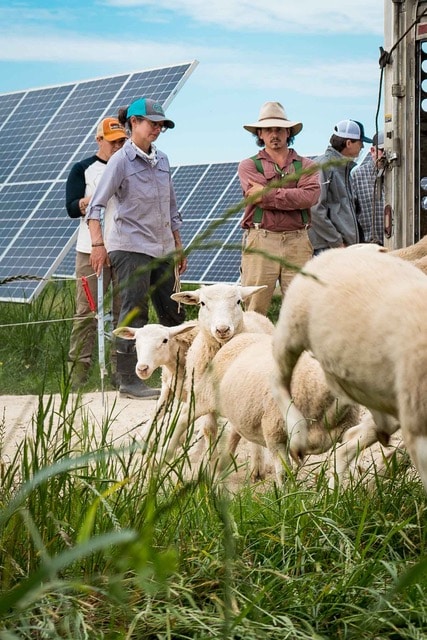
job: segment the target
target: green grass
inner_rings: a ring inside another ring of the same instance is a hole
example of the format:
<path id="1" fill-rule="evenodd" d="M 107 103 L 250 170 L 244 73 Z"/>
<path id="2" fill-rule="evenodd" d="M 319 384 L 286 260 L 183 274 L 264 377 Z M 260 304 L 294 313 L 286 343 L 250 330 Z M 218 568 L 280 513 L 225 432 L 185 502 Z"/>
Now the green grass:
<path id="1" fill-rule="evenodd" d="M 40 400 L 35 441 L 24 441 L 2 476 L 0 523 L 0 565 L 2 569 L 2 596 L 0 600 L 0 638 L 145 638 L 322 639 L 422 638 L 427 625 L 425 495 L 418 479 L 404 465 L 396 466 L 388 478 L 377 478 L 377 488 L 368 490 L 361 482 L 340 493 L 329 490 L 322 473 L 313 487 L 290 474 L 285 486 L 244 487 L 233 496 L 212 479 L 205 464 L 194 481 L 185 480 L 186 450 L 169 466 L 156 466 L 153 450 L 144 450 L 137 442 L 115 450 L 108 436 L 108 419 L 100 438 L 88 423 L 80 435 L 73 432 L 73 409 L 63 410 L 59 433 L 51 419 L 49 402 Z"/>
<path id="2" fill-rule="evenodd" d="M 0 349 L 2 393 L 36 393 L 40 399 L 33 419 L 34 437 L 26 437 L 9 460 L 4 454 L 5 420 L 0 414 L 0 640 L 45 639 L 96 640 L 285 640 L 418 640 L 427 638 L 427 581 L 426 494 L 406 459 L 391 465 L 388 474 L 368 486 L 359 480 L 340 492 L 328 489 L 323 472 L 309 483 L 301 476 L 289 473 L 284 487 L 268 482 L 255 486 L 246 485 L 232 495 L 212 477 L 207 459 L 194 479 L 187 479 L 187 445 L 171 464 L 158 465 L 156 447 L 145 448 L 138 440 L 117 448 L 113 443 L 112 414 L 104 419 L 100 430 L 86 417 L 82 428 L 75 426 L 80 399 L 70 395 L 64 370 L 70 331 L 69 321 L 25 327 L 24 322 L 70 317 L 74 293 L 69 283 L 49 286 L 32 305 L 0 304 L 0 324 L 20 324 L 14 328 L 3 329 Z M 54 406 L 51 394 L 61 392 L 61 404 Z M 95 365 L 90 391 L 98 384 Z"/>

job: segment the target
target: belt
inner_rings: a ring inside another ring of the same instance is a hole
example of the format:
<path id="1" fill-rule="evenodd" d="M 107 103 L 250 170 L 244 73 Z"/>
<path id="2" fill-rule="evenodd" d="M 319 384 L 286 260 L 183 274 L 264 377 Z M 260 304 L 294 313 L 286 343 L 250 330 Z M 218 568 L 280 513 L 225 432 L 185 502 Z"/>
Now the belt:
<path id="1" fill-rule="evenodd" d="M 307 230 L 305 226 L 299 229 L 295 230 L 272 231 L 260 227 L 260 223 L 253 223 L 253 225 L 247 229 L 249 230 L 247 231 L 254 230 L 261 231 L 266 234 L 275 234 L 280 235 L 285 234 L 289 235 L 298 234 L 302 232 Z"/>

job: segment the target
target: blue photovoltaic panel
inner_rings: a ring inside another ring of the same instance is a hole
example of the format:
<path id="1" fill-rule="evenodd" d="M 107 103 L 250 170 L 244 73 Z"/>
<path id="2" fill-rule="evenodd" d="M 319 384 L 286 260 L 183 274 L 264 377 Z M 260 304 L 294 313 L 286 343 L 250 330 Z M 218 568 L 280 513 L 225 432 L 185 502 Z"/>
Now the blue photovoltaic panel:
<path id="1" fill-rule="evenodd" d="M 237 282 L 239 278 L 241 233 L 240 222 L 242 209 L 235 210 L 242 200 L 242 193 L 237 173 L 238 162 L 179 167 L 173 175 L 174 185 L 180 173 L 185 171 L 186 175 L 201 176 L 194 187 L 183 201 L 178 200 L 184 221 L 181 232 L 184 246 L 191 249 L 189 256 L 187 272 L 183 274 L 182 281 L 192 283 Z"/>
<path id="2" fill-rule="evenodd" d="M 103 117 L 117 114 L 118 108 L 127 105 L 140 95 L 149 95 L 167 107 L 197 65 L 197 61 L 185 64 L 58 86 L 0 95 L 0 283 L 16 276 L 36 276 L 38 280 L 11 281 L 0 285 L 0 300 L 30 301 L 43 287 L 48 279 L 58 268 L 74 247 L 79 221 L 68 218 L 65 208 L 65 182 L 71 166 L 76 161 L 95 153 L 94 137 L 97 124 Z M 31 122 L 31 136 L 27 135 Z"/>

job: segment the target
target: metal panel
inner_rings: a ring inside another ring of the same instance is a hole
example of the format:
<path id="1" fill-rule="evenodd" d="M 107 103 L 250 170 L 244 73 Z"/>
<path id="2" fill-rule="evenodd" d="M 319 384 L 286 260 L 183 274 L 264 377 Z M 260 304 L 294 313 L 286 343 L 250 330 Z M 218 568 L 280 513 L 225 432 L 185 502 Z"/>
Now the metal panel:
<path id="1" fill-rule="evenodd" d="M 61 263 L 74 247 L 78 229 L 78 221 L 69 218 L 65 210 L 65 182 L 71 166 L 77 161 L 94 153 L 94 139 L 97 123 L 104 117 L 116 114 L 119 107 L 125 106 L 139 96 L 149 95 L 167 107 L 194 69 L 197 61 L 180 65 L 137 72 L 76 83 L 0 95 L 0 284 L 0 300 L 31 301 L 40 291 L 55 271 L 62 272 Z M 18 276 L 35 276 L 35 280 L 9 281 Z"/>

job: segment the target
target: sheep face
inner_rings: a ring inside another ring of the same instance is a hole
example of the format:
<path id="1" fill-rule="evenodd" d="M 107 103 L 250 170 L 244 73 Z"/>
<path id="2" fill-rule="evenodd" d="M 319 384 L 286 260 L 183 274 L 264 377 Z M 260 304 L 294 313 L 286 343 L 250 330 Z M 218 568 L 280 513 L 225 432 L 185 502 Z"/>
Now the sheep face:
<path id="1" fill-rule="evenodd" d="M 171 298 L 180 303 L 199 306 L 199 313 L 198 318 L 201 330 L 211 335 L 215 340 L 221 344 L 225 343 L 242 330 L 243 324 L 243 302 L 260 290 L 266 288 L 266 285 L 245 287 L 237 285 L 217 284 L 208 286 L 203 286 L 196 290 L 172 294 Z"/>
<path id="2" fill-rule="evenodd" d="M 130 340 L 135 340 L 135 344 L 137 356 L 137 362 L 135 370 L 138 377 L 142 379 L 148 379 L 158 367 L 170 364 L 175 367 L 175 355 L 171 353 L 170 345 L 171 341 L 175 336 L 193 329 L 196 323 L 187 323 L 184 325 L 180 325 L 173 327 L 168 327 L 158 324 L 148 324 L 141 328 L 123 327 L 115 329 L 113 333 L 120 338 Z"/>

